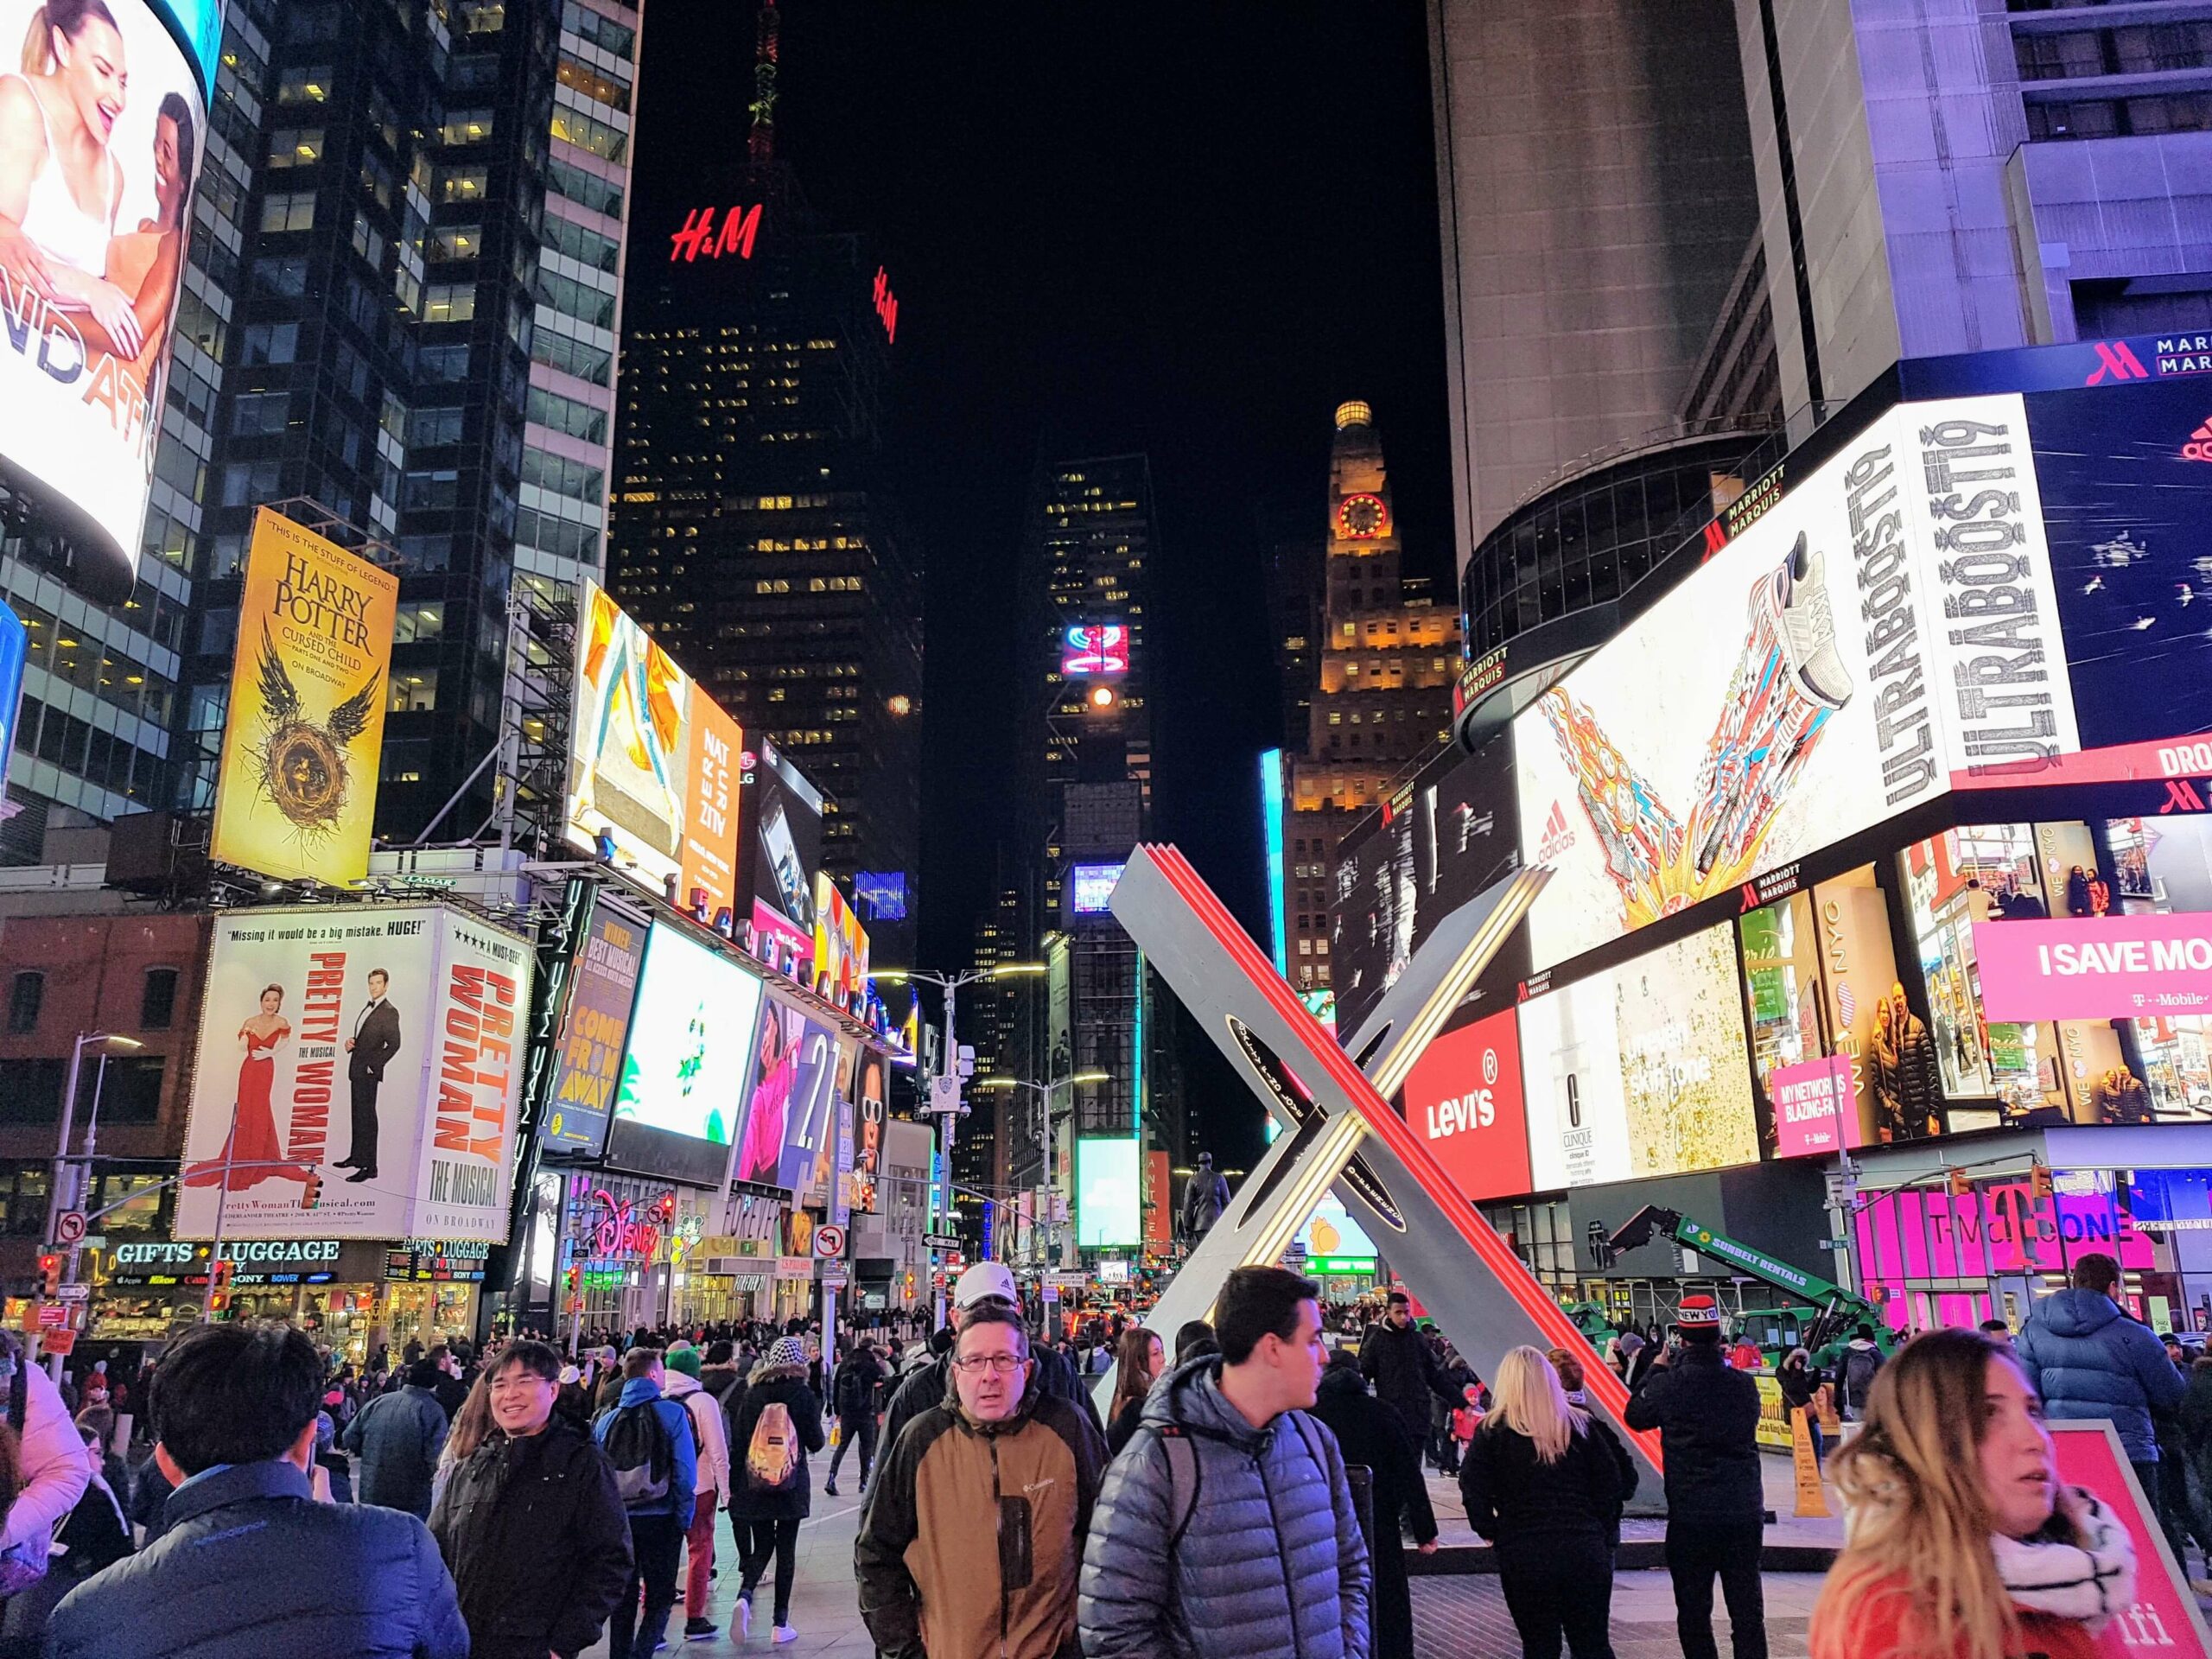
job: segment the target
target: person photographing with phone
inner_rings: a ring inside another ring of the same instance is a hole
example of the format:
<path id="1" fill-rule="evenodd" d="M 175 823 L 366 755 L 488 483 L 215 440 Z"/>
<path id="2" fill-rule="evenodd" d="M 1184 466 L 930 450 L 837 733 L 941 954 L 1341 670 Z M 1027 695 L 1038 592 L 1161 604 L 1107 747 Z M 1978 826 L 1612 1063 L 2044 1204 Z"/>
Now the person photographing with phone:
<path id="1" fill-rule="evenodd" d="M 1035 1366 L 1027 1327 L 1014 1310 L 982 1306 L 968 1313 L 953 1351 L 948 1397 L 913 1419 L 880 1466 L 855 1548 L 861 1611 L 880 1653 L 902 1659 L 1052 1658 L 1075 1650 L 1078 1580 L 1083 1549 L 1106 1462 L 1103 1440 L 1080 1410 L 1034 1386 Z"/>

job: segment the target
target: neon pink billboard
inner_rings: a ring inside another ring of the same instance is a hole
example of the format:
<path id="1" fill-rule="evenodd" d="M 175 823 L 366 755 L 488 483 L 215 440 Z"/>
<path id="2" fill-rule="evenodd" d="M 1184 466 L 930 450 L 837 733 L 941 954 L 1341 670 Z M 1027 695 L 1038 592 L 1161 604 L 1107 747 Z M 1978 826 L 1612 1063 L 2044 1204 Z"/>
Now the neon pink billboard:
<path id="1" fill-rule="evenodd" d="M 1777 1137 L 1777 1154 L 1783 1158 L 1834 1154 L 1843 1149 L 1857 1115 L 1849 1058 L 1836 1056 L 1774 1069 L 1768 1079 Z"/>
<path id="2" fill-rule="evenodd" d="M 1973 930 L 1986 1018 L 1993 1021 L 2149 1017 L 2212 1012 L 2212 914 L 2181 914 L 1977 923 Z"/>
<path id="3" fill-rule="evenodd" d="M 1968 1194 L 1911 1191 L 1885 1194 L 1862 1205 L 1853 1221 L 1859 1274 L 1868 1283 L 1985 1279 L 1994 1274 L 2063 1273 L 2082 1255 L 2094 1251 L 2114 1255 L 2125 1269 L 2139 1270 L 2154 1267 L 2152 1243 L 2118 1207 L 2111 1192 L 2058 1193 L 2039 1202 L 2025 1179 L 1985 1184 Z"/>

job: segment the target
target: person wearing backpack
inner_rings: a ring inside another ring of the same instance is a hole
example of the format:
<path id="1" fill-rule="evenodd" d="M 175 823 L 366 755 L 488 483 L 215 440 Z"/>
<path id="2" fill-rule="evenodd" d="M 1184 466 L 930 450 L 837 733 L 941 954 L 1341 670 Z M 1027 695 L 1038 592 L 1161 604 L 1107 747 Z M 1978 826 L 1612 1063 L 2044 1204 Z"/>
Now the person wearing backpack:
<path id="1" fill-rule="evenodd" d="M 885 1374 L 871 1344 L 861 1341 L 837 1369 L 832 1383 L 833 1402 L 840 1427 L 839 1443 L 831 1459 L 824 1494 L 837 1497 L 836 1473 L 848 1449 L 858 1441 L 859 1493 L 865 1495 L 876 1456 L 879 1424 L 875 1410 L 875 1395 Z"/>
<path id="2" fill-rule="evenodd" d="M 686 1641 L 706 1640 L 718 1635 L 718 1627 L 706 1616 L 713 1566 L 716 1514 L 730 1488 L 730 1459 L 723 1408 L 698 1380 L 702 1367 L 699 1351 L 689 1342 L 678 1342 L 666 1352 L 666 1397 L 682 1402 L 690 1415 L 699 1471 L 691 1522 L 688 1530 L 685 1575 Z"/>
<path id="3" fill-rule="evenodd" d="M 735 1611 L 741 1640 L 749 1638 L 753 1616 L 753 1597 L 772 1555 L 776 1563 L 772 1640 L 778 1645 L 796 1640 L 798 1632 L 788 1623 L 799 1524 L 811 1511 L 807 1453 L 822 1450 L 825 1442 L 819 1398 L 808 1385 L 808 1357 L 803 1338 L 788 1335 L 775 1341 L 753 1375 L 733 1425 L 731 1516 L 741 1551 L 741 1586 Z"/>
<path id="4" fill-rule="evenodd" d="M 1836 1368 L 1839 1383 L 1837 1405 L 1843 1420 L 1855 1422 L 1862 1419 L 1875 1377 L 1883 1365 L 1885 1357 L 1875 1343 L 1872 1326 L 1861 1322 L 1846 1346 Z"/>
<path id="5" fill-rule="evenodd" d="M 623 1386 L 616 1405 L 599 1416 L 593 1436 L 611 1464 L 629 1523 L 633 1559 L 623 1595 L 608 1622 L 609 1659 L 651 1654 L 662 1643 L 674 1603 L 678 1559 L 694 1514 L 698 1460 L 690 1414 L 679 1401 L 663 1398 L 665 1374 L 660 1350 L 633 1347 L 622 1361 Z M 644 1592 L 644 1615 L 638 1613 L 640 1585 Z"/>

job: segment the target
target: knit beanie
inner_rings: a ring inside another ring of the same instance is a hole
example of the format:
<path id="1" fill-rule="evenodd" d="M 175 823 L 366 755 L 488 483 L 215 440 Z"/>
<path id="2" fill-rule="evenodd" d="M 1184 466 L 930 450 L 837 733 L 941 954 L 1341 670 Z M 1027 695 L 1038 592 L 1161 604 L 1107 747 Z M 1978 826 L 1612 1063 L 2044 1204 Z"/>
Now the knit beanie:
<path id="1" fill-rule="evenodd" d="M 777 1340 L 771 1347 L 766 1357 L 766 1363 L 772 1367 L 791 1367 L 805 1368 L 809 1363 L 804 1342 L 798 1337 L 785 1337 Z"/>
<path id="2" fill-rule="evenodd" d="M 697 1350 L 687 1344 L 671 1349 L 665 1356 L 664 1363 L 666 1369 L 683 1373 L 695 1380 L 699 1378 L 701 1368 L 701 1359 Z"/>

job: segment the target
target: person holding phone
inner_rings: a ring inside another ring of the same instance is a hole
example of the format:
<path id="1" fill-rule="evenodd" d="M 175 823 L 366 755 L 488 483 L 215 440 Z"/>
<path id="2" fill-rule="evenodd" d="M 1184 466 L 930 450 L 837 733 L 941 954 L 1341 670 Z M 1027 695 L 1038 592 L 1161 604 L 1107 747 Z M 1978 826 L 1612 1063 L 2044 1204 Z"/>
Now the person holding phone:
<path id="1" fill-rule="evenodd" d="M 860 1609 L 879 1652 L 941 1659 L 989 1652 L 1012 1659 L 1052 1659 L 1074 1647 L 1081 1559 L 1106 1459 L 1103 1440 L 1081 1410 L 1033 1385 L 1035 1367 L 1027 1328 L 1014 1311 L 989 1304 L 969 1311 L 952 1353 L 950 1395 L 908 1424 L 880 1470 L 855 1545 Z M 996 1538 L 995 1554 L 976 1542 Z"/>

